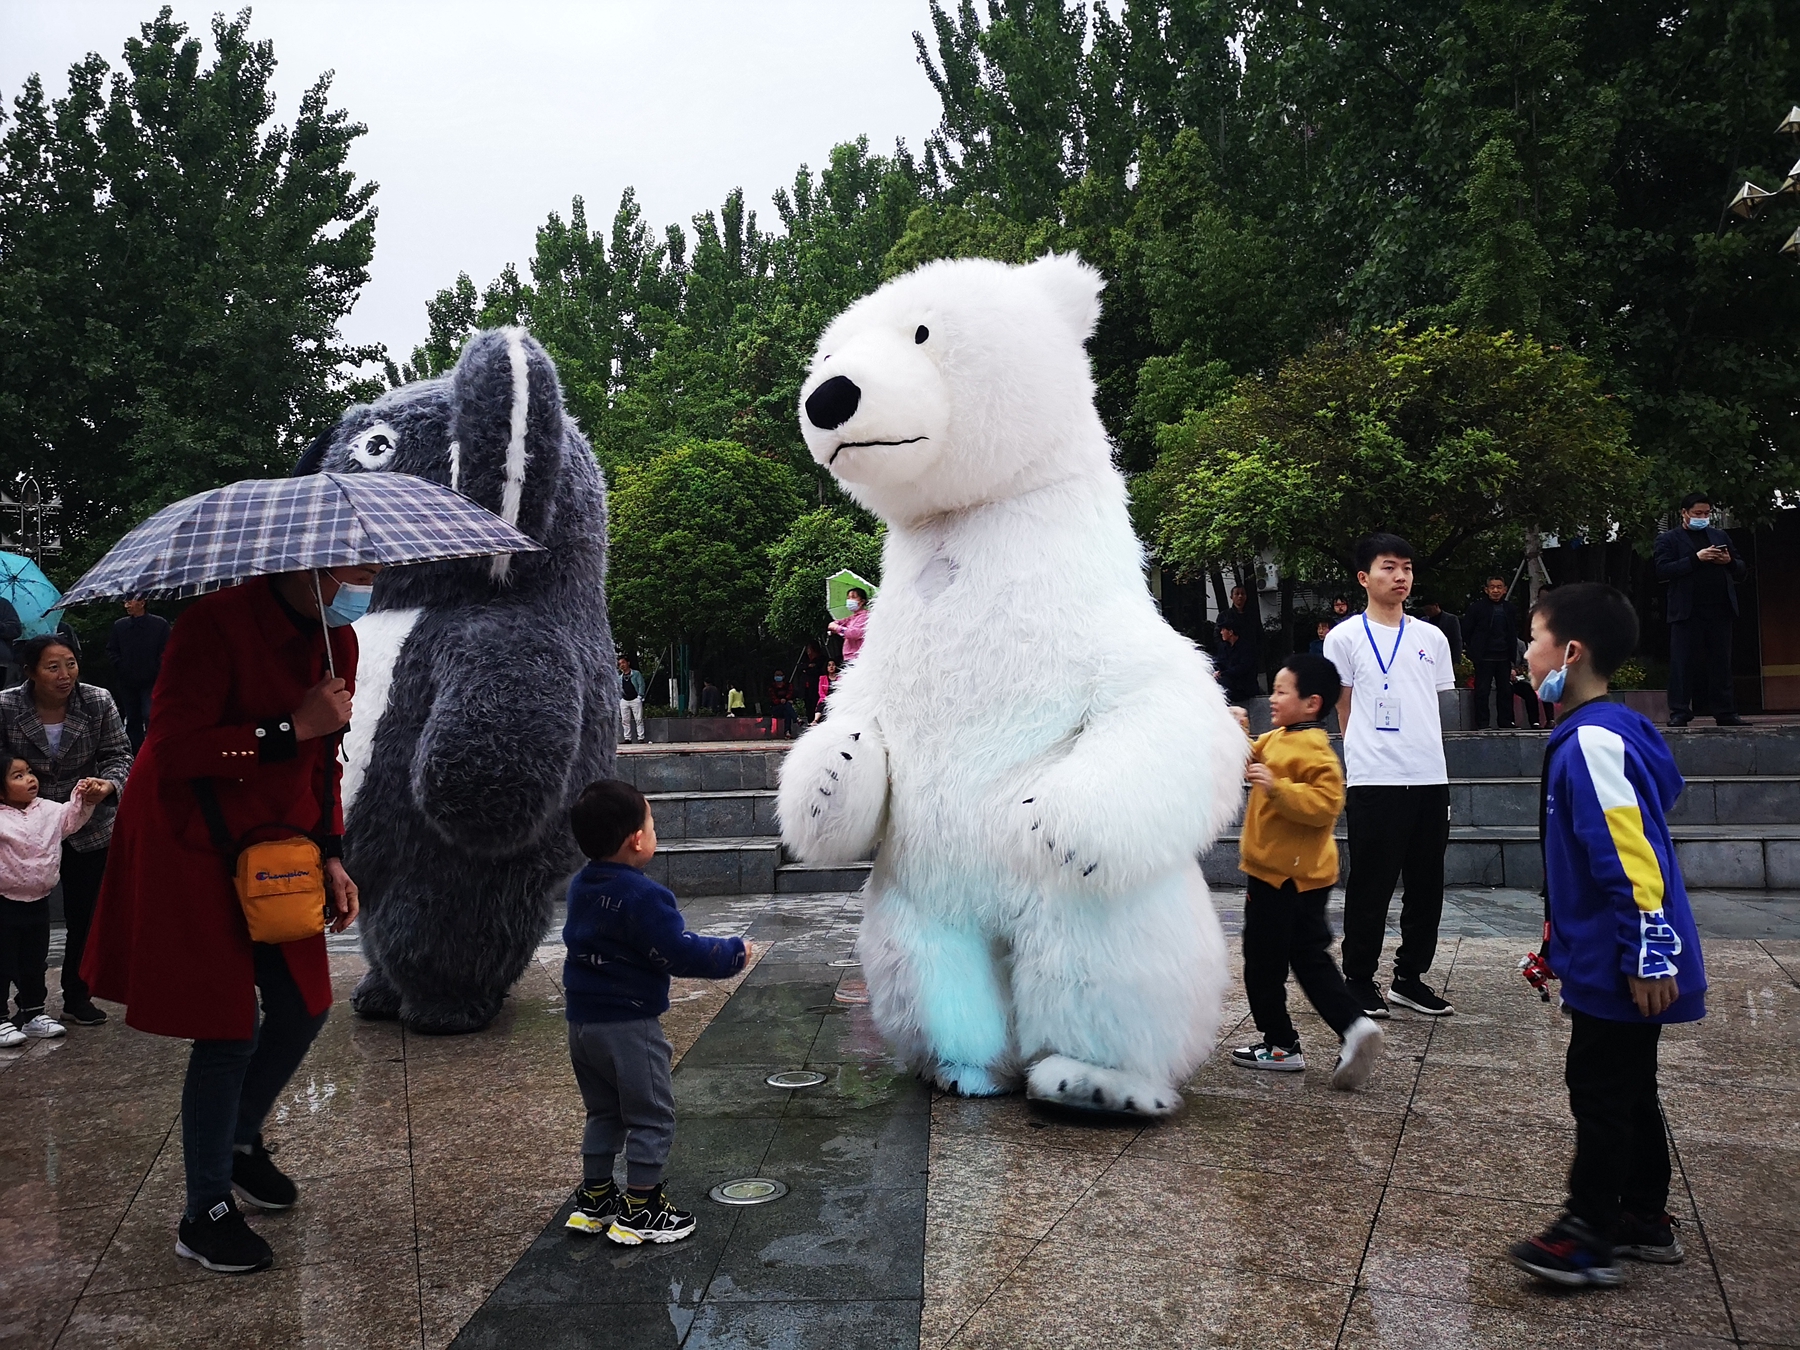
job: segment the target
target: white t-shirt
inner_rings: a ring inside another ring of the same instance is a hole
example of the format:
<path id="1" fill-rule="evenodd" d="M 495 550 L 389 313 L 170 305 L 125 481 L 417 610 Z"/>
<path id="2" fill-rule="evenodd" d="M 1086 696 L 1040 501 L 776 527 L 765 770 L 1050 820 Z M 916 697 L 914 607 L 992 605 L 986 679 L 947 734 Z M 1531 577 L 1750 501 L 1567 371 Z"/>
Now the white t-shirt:
<path id="1" fill-rule="evenodd" d="M 1355 615 L 1338 624 L 1325 639 L 1324 651 L 1352 693 L 1351 718 L 1344 736 L 1347 786 L 1382 785 L 1414 786 L 1448 783 L 1437 694 L 1456 685 L 1448 642 L 1436 625 L 1407 616 L 1398 630 Z"/>

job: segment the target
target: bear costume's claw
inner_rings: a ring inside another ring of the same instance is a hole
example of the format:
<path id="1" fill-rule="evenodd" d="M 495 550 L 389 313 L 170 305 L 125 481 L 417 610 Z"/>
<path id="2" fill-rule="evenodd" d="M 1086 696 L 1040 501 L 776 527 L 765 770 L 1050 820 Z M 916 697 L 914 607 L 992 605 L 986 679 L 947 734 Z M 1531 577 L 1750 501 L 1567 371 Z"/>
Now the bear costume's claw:
<path id="1" fill-rule="evenodd" d="M 833 718 L 803 733 L 783 758 L 777 804 L 783 842 L 805 863 L 841 864 L 865 859 L 881 834 L 886 812 L 888 783 L 885 746 L 876 733 L 859 745 L 864 729 L 845 731 Z"/>
<path id="2" fill-rule="evenodd" d="M 976 1097 L 1002 1095 L 1011 1090 L 982 1067 L 959 1064 L 940 1064 L 933 1073 L 934 1080 L 941 1089 L 967 1097 Z"/>
<path id="3" fill-rule="evenodd" d="M 1074 1109 L 1130 1114 L 1152 1118 L 1168 1116 L 1180 1109 L 1184 1101 L 1171 1085 L 1123 1070 L 1089 1065 L 1062 1055 L 1050 1055 L 1033 1066 L 1028 1075 L 1026 1089 L 1028 1098 Z"/>

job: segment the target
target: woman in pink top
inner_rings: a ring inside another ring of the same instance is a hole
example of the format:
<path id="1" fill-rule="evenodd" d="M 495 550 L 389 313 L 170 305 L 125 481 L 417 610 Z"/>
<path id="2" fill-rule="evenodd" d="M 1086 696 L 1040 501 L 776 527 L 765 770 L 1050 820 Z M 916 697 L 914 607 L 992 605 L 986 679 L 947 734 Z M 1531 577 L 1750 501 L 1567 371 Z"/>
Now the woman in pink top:
<path id="1" fill-rule="evenodd" d="M 827 661 L 825 673 L 820 676 L 818 682 L 816 710 L 812 720 L 815 724 L 824 720 L 827 710 L 827 702 L 832 688 L 838 679 L 839 665 L 835 660 Z"/>
<path id="2" fill-rule="evenodd" d="M 847 592 L 846 603 L 851 612 L 848 618 L 831 622 L 828 626 L 829 632 L 843 639 L 843 663 L 847 664 L 854 660 L 862 645 L 869 615 L 867 594 L 862 588 L 854 587 Z"/>

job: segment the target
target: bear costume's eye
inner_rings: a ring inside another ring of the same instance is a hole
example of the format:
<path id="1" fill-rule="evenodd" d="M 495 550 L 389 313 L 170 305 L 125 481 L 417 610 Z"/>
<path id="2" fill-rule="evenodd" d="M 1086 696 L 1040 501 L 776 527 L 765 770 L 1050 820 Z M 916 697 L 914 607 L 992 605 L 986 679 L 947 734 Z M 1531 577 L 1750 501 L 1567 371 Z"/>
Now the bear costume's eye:
<path id="1" fill-rule="evenodd" d="M 923 344 L 929 339 L 929 330 L 924 324 L 917 327 L 914 336 L 914 340 L 916 344 Z"/>
<path id="2" fill-rule="evenodd" d="M 384 421 L 365 430 L 351 443 L 351 456 L 358 463 L 367 469 L 379 469 L 390 459 L 396 450 L 398 437 L 394 429 Z"/>

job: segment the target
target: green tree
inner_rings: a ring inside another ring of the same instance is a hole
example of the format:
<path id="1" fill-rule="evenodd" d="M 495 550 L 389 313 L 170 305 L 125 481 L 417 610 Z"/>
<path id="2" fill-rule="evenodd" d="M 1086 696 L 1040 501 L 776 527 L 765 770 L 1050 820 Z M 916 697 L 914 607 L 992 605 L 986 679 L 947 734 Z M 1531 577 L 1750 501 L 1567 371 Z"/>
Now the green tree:
<path id="1" fill-rule="evenodd" d="M 272 44 L 250 40 L 248 12 L 212 23 L 213 60 L 166 7 L 125 45 L 121 71 L 93 54 L 70 68 L 67 96 L 47 102 L 38 76 L 27 79 L 0 141 L 0 477 L 29 473 L 63 496 L 69 549 L 57 570 L 78 573 L 136 520 L 172 500 L 237 478 L 283 474 L 309 438 L 361 390 L 345 372 L 382 352 L 344 344 L 337 329 L 367 277 L 374 237 L 373 183 L 358 183 L 345 164 L 350 146 L 366 130 L 328 102 L 329 74 L 304 93 L 293 128 L 267 125 L 274 111 Z"/>
<path id="2" fill-rule="evenodd" d="M 867 532 L 845 513 L 823 507 L 799 516 L 780 540 L 770 548 L 770 585 L 766 624 L 769 632 L 782 641 L 800 642 L 821 637 L 826 624 L 825 597 L 827 578 L 846 568 L 873 582 L 879 582 L 883 529 Z"/>
<path id="3" fill-rule="evenodd" d="M 1244 379 L 1231 399 L 1161 430 L 1161 459 L 1139 483 L 1134 506 L 1166 565 L 1197 577 L 1209 566 L 1273 549 L 1288 570 L 1303 575 L 1349 571 L 1356 539 L 1371 531 L 1388 528 L 1412 540 L 1422 569 L 1438 568 L 1531 523 L 1546 531 L 1606 537 L 1609 525 L 1641 517 L 1646 464 L 1628 445 L 1626 410 L 1604 392 L 1584 358 L 1522 338 L 1432 328 L 1414 333 L 1390 327 L 1361 342 L 1331 340 L 1284 364 L 1275 377 Z"/>
<path id="4" fill-rule="evenodd" d="M 622 650 L 652 650 L 685 643 L 692 648 L 697 665 L 727 645 L 754 641 L 767 609 L 771 570 L 770 551 L 805 506 L 800 480 L 788 466 L 728 441 L 693 442 L 664 452 L 643 463 L 620 465 L 614 472 L 610 501 L 609 611 Z"/>

